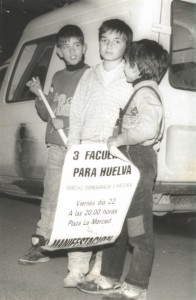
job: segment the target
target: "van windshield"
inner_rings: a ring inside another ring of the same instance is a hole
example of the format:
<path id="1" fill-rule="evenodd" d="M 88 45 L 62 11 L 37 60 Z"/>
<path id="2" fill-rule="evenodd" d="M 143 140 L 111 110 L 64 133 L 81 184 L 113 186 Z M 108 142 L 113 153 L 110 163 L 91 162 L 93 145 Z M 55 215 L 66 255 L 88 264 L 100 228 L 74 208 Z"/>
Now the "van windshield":
<path id="1" fill-rule="evenodd" d="M 35 40 L 30 43 L 27 43 L 22 47 L 18 62 L 15 66 L 15 70 L 12 77 L 11 83 L 9 86 L 7 102 L 15 102 L 31 100 L 35 98 L 35 96 L 29 89 L 25 84 L 34 77 L 38 76 L 40 79 L 41 85 L 44 86 L 45 81 L 48 68 L 55 44 L 55 36 L 51 36 L 46 39 Z"/>

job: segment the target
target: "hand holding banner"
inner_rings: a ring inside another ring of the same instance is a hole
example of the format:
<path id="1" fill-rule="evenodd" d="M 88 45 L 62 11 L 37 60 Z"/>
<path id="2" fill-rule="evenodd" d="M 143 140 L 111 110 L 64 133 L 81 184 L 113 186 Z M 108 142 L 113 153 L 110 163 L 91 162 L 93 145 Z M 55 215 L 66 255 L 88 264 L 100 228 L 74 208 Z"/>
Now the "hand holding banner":
<path id="1" fill-rule="evenodd" d="M 130 161 L 117 147 L 111 146 L 110 148 L 110 152 L 113 156 L 118 158 L 128 163 L 130 163 Z"/>

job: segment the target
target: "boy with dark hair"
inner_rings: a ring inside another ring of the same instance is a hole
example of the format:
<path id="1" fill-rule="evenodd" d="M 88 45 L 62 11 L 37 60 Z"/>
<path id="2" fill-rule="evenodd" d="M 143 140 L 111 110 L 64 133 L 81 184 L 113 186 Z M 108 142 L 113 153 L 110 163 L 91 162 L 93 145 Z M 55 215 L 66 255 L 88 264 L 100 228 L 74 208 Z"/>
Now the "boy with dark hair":
<path id="1" fill-rule="evenodd" d="M 147 300 L 147 289 L 153 261 L 154 251 L 153 232 L 152 191 L 157 171 L 157 155 L 154 149 L 158 150 L 158 145 L 163 135 L 164 124 L 163 119 L 163 112 L 161 96 L 158 88 L 158 84 L 166 71 L 168 64 L 168 53 L 155 41 L 145 39 L 140 41 L 132 43 L 127 49 L 125 55 L 125 73 L 127 81 L 132 83 L 135 91 L 123 111 L 122 124 L 122 132 L 116 137 L 109 137 L 108 144 L 109 150 L 111 146 L 120 147 L 121 151 L 127 156 L 140 171 L 140 179 L 127 215 L 127 219 L 124 225 L 120 236 L 114 244 L 103 251 L 101 274 L 96 280 L 84 283 L 78 286 L 81 291 L 99 294 L 109 294 L 101 299 L 103 300 L 127 300 L 132 299 L 143 300 Z M 122 274 L 126 250 L 128 242 L 133 247 L 133 251 L 128 273 L 125 278 L 124 282 L 115 286 L 114 282 L 120 280 Z"/>
<path id="2" fill-rule="evenodd" d="M 116 19 L 110 19 L 112 20 L 107 20 L 103 22 L 99 29 L 99 41 L 102 39 L 104 34 L 107 34 L 107 32 L 115 32 L 120 35 L 123 35 L 125 38 L 127 42 L 127 45 L 132 42 L 133 34 L 131 29 L 130 31 L 130 28 L 124 21 Z"/>
<path id="3" fill-rule="evenodd" d="M 49 150 L 45 176 L 44 181 L 44 192 L 41 204 L 41 218 L 37 225 L 37 230 L 36 234 L 32 235 L 32 246 L 28 253 L 18 260 L 19 264 L 34 264 L 48 261 L 49 259 L 42 251 L 41 246 L 45 245 L 45 241 L 50 238 L 52 230 L 57 203 L 63 164 L 66 152 L 66 148 L 58 132 L 58 129 L 63 129 L 66 134 L 68 134 L 69 122 L 69 114 L 71 102 L 77 85 L 82 75 L 89 67 L 84 62 L 84 57 L 86 50 L 86 46 L 84 42 L 84 37 L 83 33 L 79 27 L 75 25 L 66 25 L 58 32 L 56 41 L 57 53 L 64 61 L 66 65 L 66 68 L 55 73 L 52 80 L 52 84 L 47 99 L 56 117 L 52 119 L 39 94 L 39 90 L 41 87 L 39 77 L 27 83 L 30 89 L 37 97 L 35 104 L 38 114 L 43 121 L 47 122 L 46 137 L 46 143 Z"/>
<path id="4" fill-rule="evenodd" d="M 107 143 L 108 138 L 113 134 L 114 127 L 119 115 L 119 110 L 125 106 L 131 94 L 130 86 L 126 81 L 124 73 L 124 62 L 123 57 L 126 47 L 132 40 L 132 30 L 124 21 L 117 19 L 113 19 L 103 22 L 99 29 L 99 50 L 102 62 L 86 71 L 80 80 L 73 99 L 70 112 L 70 129 L 68 139 L 68 146 L 70 147 L 75 144 L 86 143 Z M 80 251 L 70 251 L 68 254 L 68 266 L 69 274 L 64 280 L 64 287 L 77 287 L 78 283 L 85 281 L 85 276 L 89 271 L 89 262 L 93 251 L 86 250 Z M 94 267 L 87 276 L 87 280 L 91 280 L 100 273 L 102 251 L 99 251 L 96 256 Z"/>

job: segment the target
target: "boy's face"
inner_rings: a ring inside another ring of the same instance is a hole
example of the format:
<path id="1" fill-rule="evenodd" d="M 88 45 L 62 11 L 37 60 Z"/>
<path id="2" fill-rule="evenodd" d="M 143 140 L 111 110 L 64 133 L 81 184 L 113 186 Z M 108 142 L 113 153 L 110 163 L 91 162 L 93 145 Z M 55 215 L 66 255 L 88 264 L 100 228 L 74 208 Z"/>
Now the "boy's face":
<path id="1" fill-rule="evenodd" d="M 82 58 L 86 51 L 86 45 L 82 43 L 79 39 L 75 37 L 70 37 L 72 38 L 66 39 L 61 41 L 60 47 L 57 48 L 57 52 L 60 57 L 64 59 L 67 64 L 71 65 L 75 65 L 79 63 L 82 59 Z"/>
<path id="2" fill-rule="evenodd" d="M 107 61 L 114 61 L 121 60 L 124 54 L 127 44 L 126 40 L 124 36 L 114 31 L 115 32 L 110 31 L 106 31 L 102 36 L 99 42 L 99 48 L 100 54 L 103 59 Z"/>
<path id="3" fill-rule="evenodd" d="M 136 64 L 133 66 L 131 66 L 129 62 L 125 59 L 125 64 L 124 71 L 126 78 L 127 82 L 133 83 L 131 82 L 133 82 L 137 79 L 140 78 L 140 73 L 138 68 Z"/>

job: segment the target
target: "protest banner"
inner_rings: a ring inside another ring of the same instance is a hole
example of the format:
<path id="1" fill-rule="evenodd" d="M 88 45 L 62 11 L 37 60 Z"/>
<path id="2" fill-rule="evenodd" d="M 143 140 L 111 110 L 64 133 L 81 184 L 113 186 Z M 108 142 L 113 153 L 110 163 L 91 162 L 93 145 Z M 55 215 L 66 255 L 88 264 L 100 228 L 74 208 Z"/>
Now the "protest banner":
<path id="1" fill-rule="evenodd" d="M 128 209 L 139 180 L 139 171 L 120 151 L 121 159 L 114 156 L 109 152 L 106 144 L 83 144 L 81 145 L 73 146 L 68 152 L 66 156 L 63 168 L 61 183 L 53 229 L 51 236 L 44 249 L 51 250 L 84 247 L 90 247 L 114 242 L 120 233 Z"/>

